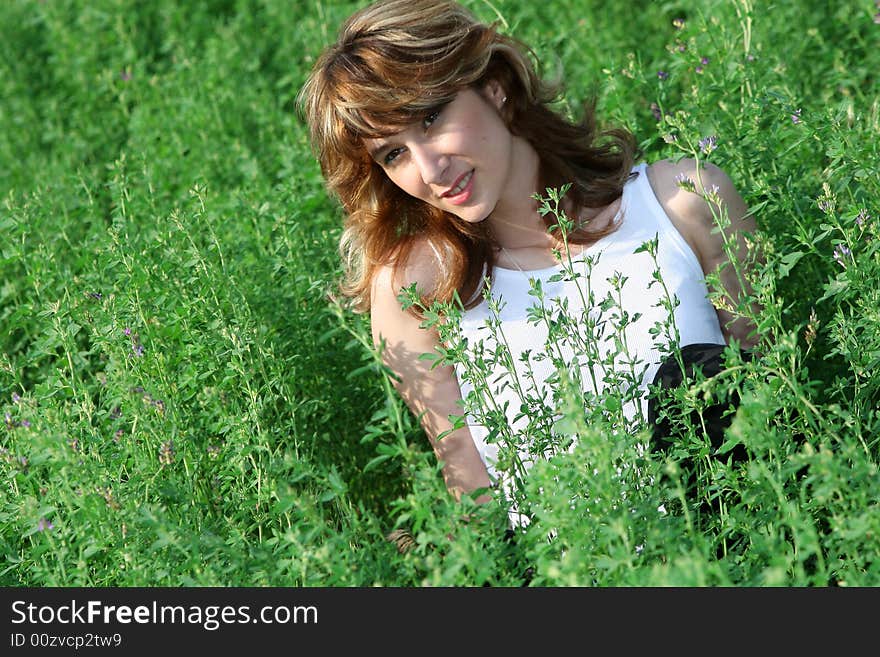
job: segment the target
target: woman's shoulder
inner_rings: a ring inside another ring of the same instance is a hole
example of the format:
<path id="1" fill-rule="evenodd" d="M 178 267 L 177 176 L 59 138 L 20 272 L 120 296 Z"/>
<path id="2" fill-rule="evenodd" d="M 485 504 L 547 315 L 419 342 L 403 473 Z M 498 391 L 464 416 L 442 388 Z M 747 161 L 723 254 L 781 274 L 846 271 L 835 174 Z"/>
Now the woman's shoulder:
<path id="1" fill-rule="evenodd" d="M 648 181 L 658 201 L 677 228 L 688 230 L 688 228 L 700 230 L 713 225 L 715 213 L 720 206 L 740 202 L 739 195 L 727 173 L 715 164 L 695 160 L 691 158 L 682 158 L 677 160 L 665 159 L 656 161 L 648 165 L 646 169 Z"/>
<path id="2" fill-rule="evenodd" d="M 437 342 L 435 332 L 424 330 L 418 313 L 413 313 L 411 305 L 407 300 L 406 290 L 414 285 L 419 295 L 424 295 L 436 285 L 441 274 L 430 244 L 426 242 L 414 245 L 403 262 L 381 264 L 374 272 L 370 290 L 370 315 L 372 336 L 377 345 L 385 341 L 397 355 L 397 359 L 404 358 L 406 354 L 418 354 L 431 351 Z"/>
<path id="3" fill-rule="evenodd" d="M 705 269 L 712 267 L 719 256 L 721 237 L 717 229 L 718 215 L 727 214 L 729 221 L 728 231 L 754 230 L 754 220 L 728 174 L 717 165 L 688 158 L 676 160 L 667 159 L 654 162 L 647 167 L 647 177 L 655 195 L 672 223 L 694 250 Z"/>
<path id="4" fill-rule="evenodd" d="M 646 166 L 647 177 L 655 194 L 662 201 L 677 197 L 682 202 L 693 201 L 703 196 L 709 191 L 723 192 L 723 188 L 732 187 L 730 179 L 724 170 L 711 162 L 699 162 L 692 158 L 683 158 L 679 159 L 663 159 L 652 162 Z M 689 192 L 683 195 L 678 194 L 682 191 Z"/>
<path id="5" fill-rule="evenodd" d="M 405 256 L 381 265 L 376 270 L 373 276 L 371 297 L 374 301 L 379 297 L 392 297 L 396 300 L 402 291 L 415 285 L 420 292 L 424 294 L 434 289 L 438 284 L 443 273 L 443 261 L 435 245 L 426 238 L 420 238 L 412 243 Z"/>

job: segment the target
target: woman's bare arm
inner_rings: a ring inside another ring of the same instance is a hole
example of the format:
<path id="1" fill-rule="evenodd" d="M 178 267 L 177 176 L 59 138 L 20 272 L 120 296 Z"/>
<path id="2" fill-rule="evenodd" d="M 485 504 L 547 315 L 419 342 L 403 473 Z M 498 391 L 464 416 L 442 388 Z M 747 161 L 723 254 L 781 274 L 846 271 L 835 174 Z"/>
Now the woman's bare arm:
<path id="1" fill-rule="evenodd" d="M 422 354 L 435 352 L 438 345 L 436 330 L 423 328 L 419 319 L 403 309 L 398 298 L 401 289 L 407 286 L 395 280 L 393 267 L 385 266 L 377 274 L 372 285 L 371 323 L 374 342 L 382 347 L 383 362 L 397 375 L 396 388 L 414 414 L 421 419 L 421 424 L 429 438 L 438 460 L 442 462 L 445 484 L 456 499 L 477 489 L 489 487 L 490 479 L 467 427 L 460 427 L 440 438 L 443 433 L 452 430 L 451 415 L 459 416 L 464 412 L 458 403 L 461 393 L 453 367 L 439 365 L 432 367 L 432 361 L 418 358 Z M 407 284 L 423 282 L 430 275 L 430 271 L 420 271 L 418 267 L 406 269 L 403 278 Z M 478 501 L 485 501 L 488 496 L 482 496 Z"/>

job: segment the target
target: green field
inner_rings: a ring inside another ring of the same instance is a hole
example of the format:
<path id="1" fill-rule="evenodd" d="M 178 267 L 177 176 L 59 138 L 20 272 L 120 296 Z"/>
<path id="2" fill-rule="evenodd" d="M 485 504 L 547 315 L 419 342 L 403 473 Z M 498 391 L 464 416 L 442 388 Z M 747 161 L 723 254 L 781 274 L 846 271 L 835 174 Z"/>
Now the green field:
<path id="1" fill-rule="evenodd" d="M 370 345 L 367 319 L 335 301 L 341 211 L 326 194 L 295 101 L 311 63 L 358 2 L 257 0 L 5 0 L 0 6 L 0 402 L 5 421 L 0 430 L 0 586 L 520 586 L 875 586 L 880 584 L 880 112 L 880 8 L 871 0 L 698 0 L 694 2 L 469 0 L 472 11 L 533 45 L 547 75 L 561 75 L 566 87 L 559 109 L 576 114 L 582 101 L 595 93 L 603 123 L 624 125 L 635 133 L 647 160 L 697 154 L 725 168 L 754 212 L 766 264 L 754 274 L 762 340 L 759 358 L 734 364 L 722 382 L 742 399 L 719 454 L 693 425 L 684 424 L 680 446 L 664 457 L 638 455 L 639 440 L 575 413 L 570 419 L 579 447 L 534 467 L 526 483 L 537 501 L 535 521 L 512 542 L 504 539 L 505 509 L 448 496 L 426 438 L 392 388 Z M 682 419 L 702 406 L 704 387 L 676 399 Z M 404 554 L 385 536 L 406 529 L 413 543 Z M 639 477 L 616 476 L 613 463 L 639 461 Z M 718 148 L 704 156 L 698 141 L 715 135 Z M 693 462 L 695 485 L 686 491 L 683 464 Z M 746 460 L 729 463 L 724 455 L 739 445 Z"/>

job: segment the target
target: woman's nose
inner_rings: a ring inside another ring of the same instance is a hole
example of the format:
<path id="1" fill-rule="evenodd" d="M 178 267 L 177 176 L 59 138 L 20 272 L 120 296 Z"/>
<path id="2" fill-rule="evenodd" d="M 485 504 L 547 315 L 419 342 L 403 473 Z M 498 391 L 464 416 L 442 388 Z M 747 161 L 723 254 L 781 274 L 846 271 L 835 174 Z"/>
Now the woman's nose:
<path id="1" fill-rule="evenodd" d="M 422 145 L 410 148 L 413 154 L 423 183 L 427 185 L 433 185 L 443 182 L 445 172 L 449 163 L 448 157 L 438 151 L 430 145 Z"/>

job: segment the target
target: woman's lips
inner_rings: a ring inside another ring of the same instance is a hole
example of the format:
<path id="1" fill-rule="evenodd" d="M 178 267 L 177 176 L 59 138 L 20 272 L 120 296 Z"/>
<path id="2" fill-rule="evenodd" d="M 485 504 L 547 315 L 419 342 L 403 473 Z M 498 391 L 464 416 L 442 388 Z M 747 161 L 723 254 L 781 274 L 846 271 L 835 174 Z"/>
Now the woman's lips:
<path id="1" fill-rule="evenodd" d="M 474 170 L 470 170 L 458 178 L 453 186 L 446 192 L 440 196 L 454 205 L 460 205 L 467 202 L 471 195 L 473 188 L 473 182 Z"/>

